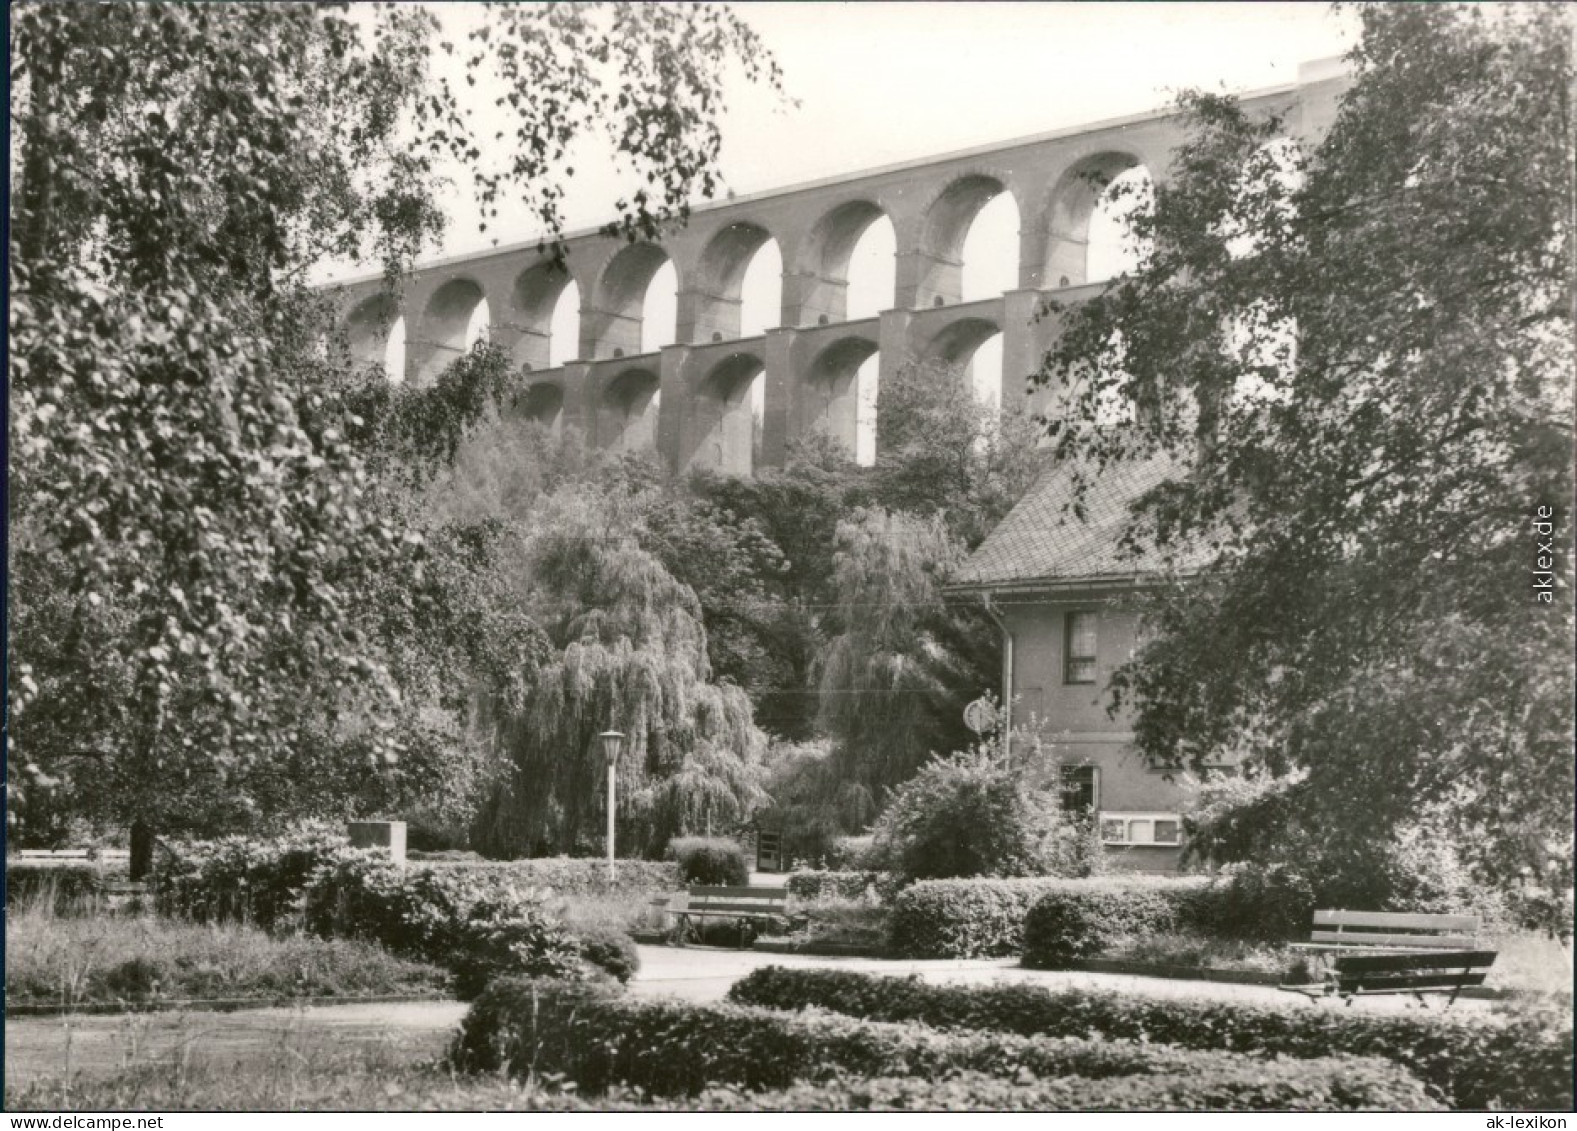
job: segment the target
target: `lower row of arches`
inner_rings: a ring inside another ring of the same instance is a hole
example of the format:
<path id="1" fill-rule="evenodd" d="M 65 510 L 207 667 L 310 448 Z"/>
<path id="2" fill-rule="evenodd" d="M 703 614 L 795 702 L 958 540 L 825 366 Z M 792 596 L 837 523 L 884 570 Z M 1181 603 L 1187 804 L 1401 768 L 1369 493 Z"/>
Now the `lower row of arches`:
<path id="1" fill-rule="evenodd" d="M 753 354 L 734 354 L 712 368 L 700 382 L 679 431 L 679 464 L 684 467 L 703 467 L 734 475 L 751 475 L 761 465 L 766 403 L 766 376 L 763 362 Z M 880 389 L 881 357 L 875 343 L 853 337 L 831 345 L 819 354 L 802 384 L 789 432 L 797 436 L 821 431 L 840 443 L 860 467 L 874 464 L 878 448 L 877 408 Z M 598 448 L 619 451 L 656 451 L 662 394 L 660 376 L 646 367 L 626 370 L 605 385 L 586 423 Z M 933 345 L 943 370 L 967 381 L 976 400 L 993 408 L 1000 408 L 1002 384 L 1002 335 L 994 325 L 984 322 L 942 337 Z M 564 420 L 565 402 L 561 386 L 545 380 L 529 387 L 523 414 L 537 425 L 558 429 Z"/>

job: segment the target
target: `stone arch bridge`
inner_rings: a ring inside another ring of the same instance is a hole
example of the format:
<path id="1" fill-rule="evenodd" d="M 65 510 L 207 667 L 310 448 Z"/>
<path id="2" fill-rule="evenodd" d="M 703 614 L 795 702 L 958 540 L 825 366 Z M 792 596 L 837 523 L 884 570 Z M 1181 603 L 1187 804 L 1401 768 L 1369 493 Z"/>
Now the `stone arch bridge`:
<path id="1" fill-rule="evenodd" d="M 854 373 L 875 354 L 883 379 L 908 360 L 965 363 L 982 341 L 1002 333 L 1002 403 L 1055 412 L 1044 391 L 1028 402 L 1025 382 L 1058 332 L 1055 318 L 1034 319 L 1046 299 L 1075 303 L 1102 285 L 1088 278 L 1088 234 L 1098 195 L 1086 173 L 1114 176 L 1138 165 L 1163 178 L 1182 130 L 1174 113 L 1157 111 L 697 206 L 688 225 L 658 243 L 630 243 L 591 232 L 570 235 L 562 268 L 532 242 L 419 265 L 391 295 L 378 275 L 340 284 L 350 349 L 363 361 L 382 361 L 391 329 L 404 319 L 406 381 L 428 382 L 465 349 L 479 312 L 485 311 L 489 338 L 512 353 L 529 383 L 524 413 L 547 424 L 578 427 L 596 447 L 654 448 L 675 471 L 702 465 L 743 475 L 754 469 L 751 383 L 764 375 L 759 459 L 780 464 L 789 441 L 819 427 L 854 447 Z M 994 297 L 962 302 L 961 248 L 970 225 L 986 202 L 1010 193 L 1019 215 L 1017 287 Z M 1328 128 L 1345 81 L 1333 60 L 1301 66 L 1297 83 L 1243 97 L 1247 109 L 1281 113 L 1291 138 L 1307 146 Z M 895 245 L 893 306 L 873 317 L 847 318 L 848 265 L 857 240 L 881 216 L 891 222 Z M 769 239 L 776 240 L 783 264 L 778 325 L 757 336 L 740 335 L 741 287 L 747 263 Z M 642 353 L 642 301 L 649 281 L 669 261 L 677 275 L 676 344 Z M 555 303 L 572 280 L 582 300 L 574 361 L 549 365 L 549 334 Z"/>

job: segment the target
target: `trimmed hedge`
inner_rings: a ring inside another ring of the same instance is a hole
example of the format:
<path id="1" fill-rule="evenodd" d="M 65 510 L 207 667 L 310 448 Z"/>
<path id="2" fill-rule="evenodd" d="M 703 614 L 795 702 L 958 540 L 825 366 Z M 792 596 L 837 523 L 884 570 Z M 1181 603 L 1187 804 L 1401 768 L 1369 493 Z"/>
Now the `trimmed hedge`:
<path id="1" fill-rule="evenodd" d="M 899 956 L 918 958 L 966 958 L 1012 956 L 1023 952 L 1025 922 L 1031 907 L 1043 897 L 1055 894 L 1116 901 L 1131 899 L 1150 905 L 1158 898 L 1172 901 L 1186 918 L 1205 897 L 1205 880 L 1196 878 L 1122 876 L 1084 879 L 1055 878 L 934 880 L 918 882 L 895 896 L 888 922 L 890 948 Z"/>
<path id="2" fill-rule="evenodd" d="M 605 860 L 562 856 L 504 861 L 457 859 L 425 861 L 422 865 L 435 871 L 466 871 L 526 888 L 546 888 L 558 895 L 652 895 L 672 892 L 685 885 L 674 861 L 617 860 L 614 878 L 610 881 Z"/>
<path id="3" fill-rule="evenodd" d="M 670 842 L 669 851 L 676 862 L 680 879 L 685 884 L 709 886 L 748 886 L 750 877 L 750 869 L 743 850 L 737 842 L 723 838 L 697 837 L 681 837 Z"/>
<path id="4" fill-rule="evenodd" d="M 1076 1076 L 1092 1080 L 1143 1075 L 1245 1082 L 1276 1077 L 1273 1067 L 1240 1054 L 1078 1038 L 1032 1038 L 984 1031 L 942 1031 L 919 1025 L 886 1024 L 831 1014 L 795 1014 L 731 1004 L 712 1005 L 616 996 L 599 987 L 511 978 L 495 981 L 470 1008 L 451 1053 L 456 1066 L 470 1071 L 507 1071 L 517 1076 L 561 1075 L 592 1095 L 621 1084 L 657 1095 L 698 1095 L 717 1085 L 761 1091 L 851 1074 L 862 1078 L 912 1077 L 931 1082 L 957 1072 L 979 1072 L 1003 1079 Z M 1300 1064 L 1309 1079 L 1368 1081 L 1377 1091 L 1367 1102 L 1385 1106 L 1430 1106 L 1426 1093 L 1404 1070 L 1377 1060 L 1330 1058 Z"/>
<path id="5" fill-rule="evenodd" d="M 1022 952 L 1024 965 L 1043 969 L 1064 969 L 1077 960 L 1100 955 L 1131 939 L 1174 931 L 1184 923 L 1203 893 L 1196 888 L 1174 888 L 1149 885 L 1119 887 L 1105 883 L 1080 886 L 1061 885 L 1037 897 L 1024 918 Z"/>
<path id="6" fill-rule="evenodd" d="M 920 980 L 840 971 L 766 967 L 754 971 L 731 988 L 729 999 L 747 1005 L 785 1009 L 820 1008 L 874 1020 L 1055 1037 L 1099 1035 L 1115 1040 L 1146 1040 L 1196 1050 L 1223 1050 L 1305 1058 L 1335 1055 L 1384 1058 L 1415 1073 L 1455 1109 L 1476 1109 L 1494 1106 L 1525 1110 L 1570 1110 L 1573 1102 L 1573 1032 L 1569 1015 L 1562 1025 L 1531 1017 L 1512 1019 L 1416 1013 L 1384 1014 L 1313 1008 L 1289 1000 L 1288 1007 L 1193 999 L 1165 999 L 1019 985 L 981 986 L 927 985 Z"/>
<path id="7" fill-rule="evenodd" d="M 888 877 L 886 873 L 870 871 L 809 869 L 797 869 L 786 877 L 785 885 L 790 895 L 800 900 L 813 900 L 823 898 L 861 899 L 871 891 L 879 895 Z"/>
<path id="8" fill-rule="evenodd" d="M 846 1078 L 755 1094 L 719 1089 L 704 1091 L 693 1103 L 693 1110 L 806 1112 L 861 1111 L 1200 1111 L 1441 1111 L 1418 1083 L 1392 1067 L 1342 1058 L 1323 1063 L 1288 1061 L 1250 1061 L 1241 1065 L 1181 1074 L 1134 1075 L 1122 1078 L 1119 1087 L 1112 1080 L 1071 1077 L 1017 1081 L 967 1071 L 936 1080 L 910 1077 Z"/>

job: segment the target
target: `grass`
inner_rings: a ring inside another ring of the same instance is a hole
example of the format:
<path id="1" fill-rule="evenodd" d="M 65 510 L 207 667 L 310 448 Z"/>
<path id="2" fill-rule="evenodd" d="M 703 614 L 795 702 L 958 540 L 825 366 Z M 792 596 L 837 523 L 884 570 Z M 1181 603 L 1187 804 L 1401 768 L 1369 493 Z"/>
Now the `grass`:
<path id="1" fill-rule="evenodd" d="M 8 910 L 6 925 L 5 999 L 9 1005 L 145 1003 L 171 999 L 276 1001 L 307 997 L 421 996 L 443 990 L 447 975 L 436 967 L 401 959 L 367 943 L 300 936 L 274 938 L 258 929 L 240 924 L 203 925 L 153 916 L 59 915 L 51 898 L 43 897 L 18 903 Z"/>

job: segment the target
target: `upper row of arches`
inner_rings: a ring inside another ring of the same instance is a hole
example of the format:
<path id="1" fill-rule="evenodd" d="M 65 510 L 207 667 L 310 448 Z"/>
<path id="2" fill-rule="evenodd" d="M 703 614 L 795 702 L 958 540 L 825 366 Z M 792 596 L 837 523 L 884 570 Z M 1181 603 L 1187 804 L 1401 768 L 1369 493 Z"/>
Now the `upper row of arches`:
<path id="1" fill-rule="evenodd" d="M 812 226 L 794 263 L 786 266 L 778 240 L 762 224 L 741 220 L 714 233 L 682 284 L 674 261 L 660 245 L 641 243 L 622 248 L 607 261 L 586 294 L 570 272 L 548 261 L 521 271 L 509 289 L 507 309 L 493 309 L 482 285 L 468 278 L 453 279 L 434 292 L 420 312 L 401 312 L 387 295 L 370 298 L 353 310 L 346 325 L 353 350 L 366 361 L 382 361 L 397 380 L 406 368 L 392 356 L 402 335 L 434 355 L 412 374 L 418 381 L 431 377 L 496 324 L 510 327 L 516 363 L 536 370 L 573 361 L 648 353 L 682 340 L 705 342 L 753 336 L 776 326 L 837 323 L 871 317 L 899 305 L 924 306 L 994 297 L 1020 286 L 1021 212 L 1013 193 L 998 176 L 971 174 L 953 181 L 930 206 L 914 249 L 905 249 L 910 277 L 902 280 L 895 228 L 887 212 L 874 201 L 859 198 L 833 207 Z M 1049 286 L 1077 285 L 1110 277 L 1133 263 L 1137 253 L 1123 241 L 1125 213 L 1135 198 L 1124 194 L 1125 183 L 1149 184 L 1149 172 L 1130 156 L 1083 162 L 1051 213 L 1050 250 L 1041 273 Z M 1111 185 L 1104 193 L 1083 178 L 1109 174 Z M 415 323 L 396 325 L 411 313 Z"/>
<path id="2" fill-rule="evenodd" d="M 514 360 L 523 368 L 543 370 L 570 362 L 646 354 L 677 342 L 704 343 L 754 336 L 776 326 L 810 326 L 869 318 L 894 307 L 913 309 L 995 297 L 1032 281 L 1049 290 L 1102 281 L 1135 266 L 1146 252 L 1127 234 L 1130 216 L 1154 203 L 1151 172 L 1132 154 L 1109 152 L 1086 157 L 1065 173 L 1036 217 L 1037 232 L 1026 240 L 1018 198 L 1002 177 L 988 172 L 966 173 L 949 182 L 907 228 L 902 249 L 891 216 L 874 200 L 859 198 L 832 206 L 804 231 L 795 233 L 788 264 L 777 239 L 762 223 L 744 219 L 717 230 L 681 274 L 667 251 L 653 243 L 622 246 L 592 275 L 576 275 L 551 261 L 538 262 L 518 274 L 507 288 L 494 287 L 495 310 L 483 286 L 471 278 L 453 278 L 433 292 L 420 312 L 401 312 L 387 295 L 368 299 L 351 313 L 347 327 L 353 349 L 366 361 L 382 361 L 397 380 L 407 369 L 394 355 L 403 336 L 416 348 L 410 375 L 423 382 L 494 327 L 507 328 Z M 1279 141 L 1266 149 L 1282 164 L 1296 159 Z M 1024 256 L 1035 256 L 1034 270 L 1024 271 Z M 405 313 L 414 313 L 414 324 L 401 325 Z"/>

